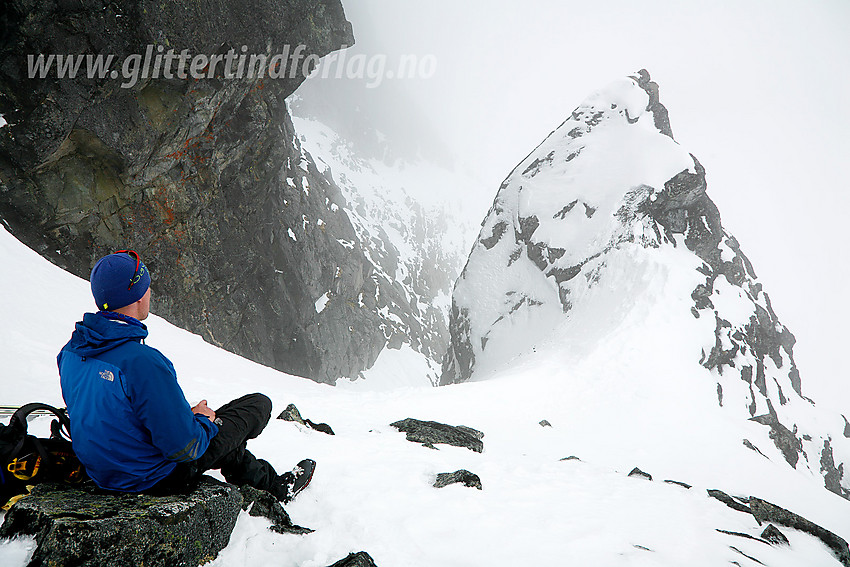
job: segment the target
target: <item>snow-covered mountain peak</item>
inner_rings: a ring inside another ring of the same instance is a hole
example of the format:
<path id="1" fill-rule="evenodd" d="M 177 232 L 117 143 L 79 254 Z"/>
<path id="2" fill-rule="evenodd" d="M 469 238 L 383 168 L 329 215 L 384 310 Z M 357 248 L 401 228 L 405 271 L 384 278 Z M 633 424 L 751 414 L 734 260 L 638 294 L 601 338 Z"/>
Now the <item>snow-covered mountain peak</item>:
<path id="1" fill-rule="evenodd" d="M 525 246 L 527 258 L 559 284 L 569 279 L 584 262 L 621 241 L 633 239 L 635 226 L 641 222 L 640 210 L 655 202 L 669 180 L 699 175 L 701 168 L 694 158 L 671 138 L 664 108 L 658 103 L 647 74 L 618 81 L 592 95 L 509 175 L 502 185 L 482 228 L 479 243 L 487 249 L 497 246 L 506 232 L 513 232 L 511 258 Z M 561 288 L 561 302 L 565 311 L 572 305 Z"/>
<path id="2" fill-rule="evenodd" d="M 813 401 L 805 396 L 793 354 L 794 336 L 780 321 L 737 240 L 723 229 L 718 209 L 706 193 L 705 171 L 700 162 L 673 139 L 666 110 L 658 99 L 658 87 L 644 70 L 593 94 L 515 168 L 500 187 L 452 296 L 451 344 L 443 363 L 442 384 L 482 378 L 544 350 L 566 355 L 565 364 L 622 357 L 623 352 L 636 352 L 630 363 L 653 375 L 654 361 L 683 355 L 681 365 L 640 388 L 664 393 L 673 379 L 713 386 L 708 396 L 729 415 L 749 421 L 738 442 L 770 459 L 817 477 L 829 490 L 847 498 L 850 483 L 843 477 L 843 463 L 850 455 L 843 416 L 816 413 Z M 762 425 L 755 437 L 751 423 Z M 653 337 L 650 348 L 646 346 L 645 334 Z"/>
<path id="3" fill-rule="evenodd" d="M 500 187 L 493 204 L 482 225 L 481 233 L 454 291 L 453 342 L 444 367 L 443 383 L 468 379 L 488 342 L 503 330 L 510 335 L 520 312 L 547 312 L 547 306 L 559 305 L 559 310 L 568 313 L 575 302 L 575 286 L 569 283 L 586 265 L 624 242 L 637 240 L 657 246 L 661 235 L 647 211 L 677 200 L 693 200 L 695 187 L 704 193 L 705 183 L 689 183 L 693 178 L 702 179 L 703 170 L 696 160 L 673 140 L 665 108 L 658 102 L 657 87 L 643 70 L 638 75 L 619 80 L 589 96 L 574 112 L 513 170 Z M 584 270 L 590 282 L 599 271 Z"/>

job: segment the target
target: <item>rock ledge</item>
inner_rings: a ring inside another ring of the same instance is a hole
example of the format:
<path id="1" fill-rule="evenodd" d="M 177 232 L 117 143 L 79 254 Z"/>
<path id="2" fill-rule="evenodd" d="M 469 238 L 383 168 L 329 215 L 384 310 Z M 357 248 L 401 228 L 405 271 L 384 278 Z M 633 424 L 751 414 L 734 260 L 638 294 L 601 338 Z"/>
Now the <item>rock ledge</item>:
<path id="1" fill-rule="evenodd" d="M 37 485 L 30 495 L 16 503 L 7 514 L 0 531 L 0 538 L 35 536 L 37 546 L 28 567 L 45 566 L 85 565 L 91 567 L 126 565 L 142 565 L 150 567 L 196 566 L 214 559 L 227 544 L 241 508 L 243 498 L 238 488 L 205 478 L 196 490 L 187 495 L 158 497 L 138 494 L 108 494 L 93 488 L 80 489 L 48 484 Z"/>

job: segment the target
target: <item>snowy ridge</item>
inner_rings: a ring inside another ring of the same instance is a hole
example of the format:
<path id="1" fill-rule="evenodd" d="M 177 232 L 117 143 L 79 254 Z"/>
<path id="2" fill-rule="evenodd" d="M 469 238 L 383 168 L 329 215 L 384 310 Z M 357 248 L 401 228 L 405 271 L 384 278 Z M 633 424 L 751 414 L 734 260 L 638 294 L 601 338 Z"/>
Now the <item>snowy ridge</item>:
<path id="1" fill-rule="evenodd" d="M 439 373 L 439 362 L 445 352 L 448 334 L 447 326 L 451 289 L 478 228 L 465 220 L 478 216 L 467 212 L 476 205 L 469 187 L 473 182 L 423 160 L 413 162 L 399 159 L 390 163 L 361 156 L 352 145 L 327 126 L 316 120 L 292 117 L 302 145 L 329 181 L 339 187 L 347 203 L 343 209 L 354 227 L 362 250 L 373 267 L 374 297 L 359 297 L 360 302 L 373 302 L 381 319 L 381 329 L 390 348 L 381 353 L 375 366 L 363 373 L 370 382 L 384 382 L 387 378 L 377 376 L 398 371 L 392 360 L 400 357 L 428 370 L 429 382 L 436 384 Z M 355 246 L 350 242 L 340 242 L 344 247 Z M 405 383 L 403 377 L 397 377 L 399 385 Z"/>
<path id="2" fill-rule="evenodd" d="M 844 463 L 850 459 L 850 444 L 842 415 L 824 416 L 802 392 L 800 376 L 793 359 L 794 336 L 780 323 L 738 242 L 721 227 L 719 212 L 706 194 L 705 172 L 700 163 L 673 139 L 666 112 L 658 99 L 658 88 L 644 71 L 593 94 L 509 175 L 500 188 L 454 292 L 450 326 L 452 342 L 443 364 L 442 384 L 482 378 L 499 368 L 544 347 L 563 349 L 578 361 L 611 340 L 625 350 L 647 331 L 656 336 L 657 346 L 642 354 L 651 358 L 670 356 L 670 348 L 683 349 L 690 359 L 666 379 L 702 380 L 717 387 L 709 395 L 717 405 L 762 427 L 741 432 L 736 441 L 763 457 L 789 465 L 847 499 L 850 480 L 844 478 Z M 647 313 L 666 313 L 657 327 L 645 323 Z M 680 280 L 681 284 L 665 289 L 664 281 Z"/>

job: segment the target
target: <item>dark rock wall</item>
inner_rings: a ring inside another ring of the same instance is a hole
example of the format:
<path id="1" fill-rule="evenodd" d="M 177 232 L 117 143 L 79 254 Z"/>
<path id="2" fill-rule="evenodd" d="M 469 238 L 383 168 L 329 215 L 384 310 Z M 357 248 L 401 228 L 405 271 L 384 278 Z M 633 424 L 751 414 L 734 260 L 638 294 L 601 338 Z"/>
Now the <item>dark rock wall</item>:
<path id="1" fill-rule="evenodd" d="M 86 279 L 94 262 L 102 255 L 125 247 L 138 250 L 153 273 L 153 312 L 223 348 L 282 370 L 328 383 L 341 375 L 354 375 L 372 363 L 385 342 L 378 316 L 358 303 L 358 294 L 373 295 L 369 264 L 359 246 L 345 248 L 336 240 L 356 241 L 338 189 L 318 172 L 311 157 L 301 150 L 284 101 L 304 79 L 300 72 L 293 79 L 142 79 L 133 88 L 120 88 L 124 79 L 27 79 L 26 54 L 114 54 L 119 62 L 128 54 L 144 54 L 147 45 L 211 55 L 247 46 L 247 53 L 272 55 L 303 44 L 307 54 L 322 56 L 354 40 L 339 0 L 247 0 L 239 3 L 222 0 L 152 2 L 143 0 L 61 2 L 13 0 L 0 8 L 0 112 L 10 124 L 0 130 L 0 217 L 14 235 L 57 264 Z M 315 302 L 327 292 L 330 299 L 321 311 Z"/>
<path id="2" fill-rule="evenodd" d="M 368 250 L 367 257 L 373 267 L 370 285 L 375 287 L 372 295 L 363 294 L 361 300 L 365 307 L 381 316 L 381 329 L 384 335 L 388 348 L 401 348 L 404 344 L 433 362 L 433 372 L 428 373 L 429 381 L 437 383 L 439 362 L 446 350 L 449 335 L 447 327 L 448 315 L 440 300 L 443 294 L 450 296 L 452 285 L 462 266 L 462 249 L 455 246 L 443 236 L 452 231 L 448 224 L 463 222 L 448 211 L 424 206 L 408 196 L 401 202 L 397 196 L 363 195 L 366 189 L 359 189 L 343 175 L 337 177 L 340 181 L 339 186 L 348 200 L 350 215 L 361 247 Z M 326 178 L 333 179 L 330 171 L 326 171 Z"/>

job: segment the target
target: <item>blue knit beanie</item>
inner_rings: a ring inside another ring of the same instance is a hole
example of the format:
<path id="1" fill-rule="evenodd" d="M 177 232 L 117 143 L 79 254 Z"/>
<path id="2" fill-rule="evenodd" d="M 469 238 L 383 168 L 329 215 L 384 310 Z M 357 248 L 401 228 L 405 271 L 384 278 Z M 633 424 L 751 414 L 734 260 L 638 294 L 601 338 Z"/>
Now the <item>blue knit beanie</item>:
<path id="1" fill-rule="evenodd" d="M 131 304 L 142 298 L 150 286 L 150 275 L 145 265 L 139 259 L 137 268 L 137 258 L 122 251 L 102 258 L 96 263 L 91 273 L 90 280 L 92 293 L 99 310 L 112 310 L 121 308 Z"/>

